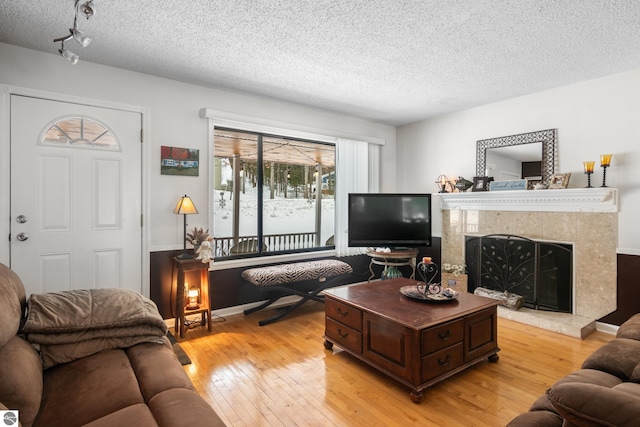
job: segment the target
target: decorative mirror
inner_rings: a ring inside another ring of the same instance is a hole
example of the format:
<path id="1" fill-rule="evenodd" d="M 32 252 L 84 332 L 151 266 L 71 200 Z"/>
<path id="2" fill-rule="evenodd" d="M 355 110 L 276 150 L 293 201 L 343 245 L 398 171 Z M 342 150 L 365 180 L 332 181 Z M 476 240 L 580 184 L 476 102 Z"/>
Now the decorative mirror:
<path id="1" fill-rule="evenodd" d="M 487 176 L 488 163 L 487 158 L 493 156 L 501 156 L 519 162 L 527 162 L 534 163 L 540 161 L 540 166 L 539 175 L 534 172 L 534 176 L 538 177 L 546 187 L 555 171 L 556 139 L 556 128 L 539 131 L 495 138 L 482 140 L 477 140 L 476 167 L 476 175 L 480 177 Z M 511 179 L 518 179 L 514 177 Z"/>

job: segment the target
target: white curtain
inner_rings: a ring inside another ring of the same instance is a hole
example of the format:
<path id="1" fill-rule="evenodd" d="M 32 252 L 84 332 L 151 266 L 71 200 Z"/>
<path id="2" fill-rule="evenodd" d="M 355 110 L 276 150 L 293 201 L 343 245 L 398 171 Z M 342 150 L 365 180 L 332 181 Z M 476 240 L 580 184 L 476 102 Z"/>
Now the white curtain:
<path id="1" fill-rule="evenodd" d="M 336 216 L 334 241 L 337 256 L 343 256 L 356 255 L 364 252 L 364 248 L 349 248 L 348 243 L 348 193 L 356 193 L 379 192 L 379 147 L 375 144 L 345 139 L 338 139 L 336 146 L 336 191 L 335 212 Z"/>

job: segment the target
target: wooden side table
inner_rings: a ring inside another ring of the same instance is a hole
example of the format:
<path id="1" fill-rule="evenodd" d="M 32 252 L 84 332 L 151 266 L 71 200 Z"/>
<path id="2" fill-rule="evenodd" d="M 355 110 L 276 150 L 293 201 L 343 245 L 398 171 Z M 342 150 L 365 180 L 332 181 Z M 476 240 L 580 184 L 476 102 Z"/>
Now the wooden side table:
<path id="1" fill-rule="evenodd" d="M 417 264 L 416 259 L 418 253 L 418 249 L 408 249 L 406 250 L 399 250 L 388 252 L 377 252 L 373 251 L 367 252 L 367 255 L 371 257 L 369 268 L 371 275 L 368 280 L 369 281 L 375 277 L 375 274 L 373 270 L 373 265 L 379 265 L 384 266 L 383 273 L 386 273 L 388 267 L 408 266 L 411 267 L 411 272 L 410 279 L 415 279 L 415 272 Z"/>
<path id="2" fill-rule="evenodd" d="M 201 314 L 201 325 L 207 325 L 207 329 L 210 333 L 212 329 L 209 294 L 209 263 L 203 263 L 199 260 L 195 259 L 181 259 L 174 256 L 174 287 L 176 291 L 175 321 L 174 330 L 183 339 L 187 328 L 185 320 L 185 315 Z M 199 276 L 199 295 L 197 308 L 189 308 L 186 294 L 188 290 L 187 281 L 186 280 L 188 275 L 192 281 L 189 285 L 196 285 L 194 277 Z"/>

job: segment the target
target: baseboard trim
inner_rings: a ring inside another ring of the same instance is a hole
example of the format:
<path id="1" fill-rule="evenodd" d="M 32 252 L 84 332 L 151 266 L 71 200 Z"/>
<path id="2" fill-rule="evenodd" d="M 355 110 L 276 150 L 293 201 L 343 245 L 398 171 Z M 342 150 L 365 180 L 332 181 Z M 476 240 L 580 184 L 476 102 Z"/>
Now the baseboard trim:
<path id="1" fill-rule="evenodd" d="M 596 322 L 596 330 L 601 332 L 610 334 L 614 335 L 618 333 L 619 326 L 600 322 Z"/>

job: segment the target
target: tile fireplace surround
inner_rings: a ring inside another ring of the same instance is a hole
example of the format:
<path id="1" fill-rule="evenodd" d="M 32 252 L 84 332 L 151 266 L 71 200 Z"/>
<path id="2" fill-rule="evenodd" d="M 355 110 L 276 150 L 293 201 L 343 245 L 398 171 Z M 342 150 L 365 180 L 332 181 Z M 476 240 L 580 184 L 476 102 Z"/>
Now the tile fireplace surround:
<path id="1" fill-rule="evenodd" d="M 441 197 L 442 219 L 442 263 L 465 264 L 464 243 L 466 235 L 510 234 L 537 240 L 573 244 L 574 267 L 573 294 L 573 314 L 540 311 L 525 308 L 515 311 L 499 306 L 499 316 L 582 339 L 595 330 L 595 321 L 616 309 L 617 279 L 617 219 L 618 203 L 617 190 L 610 188 L 580 189 L 542 190 L 437 194 Z"/>

